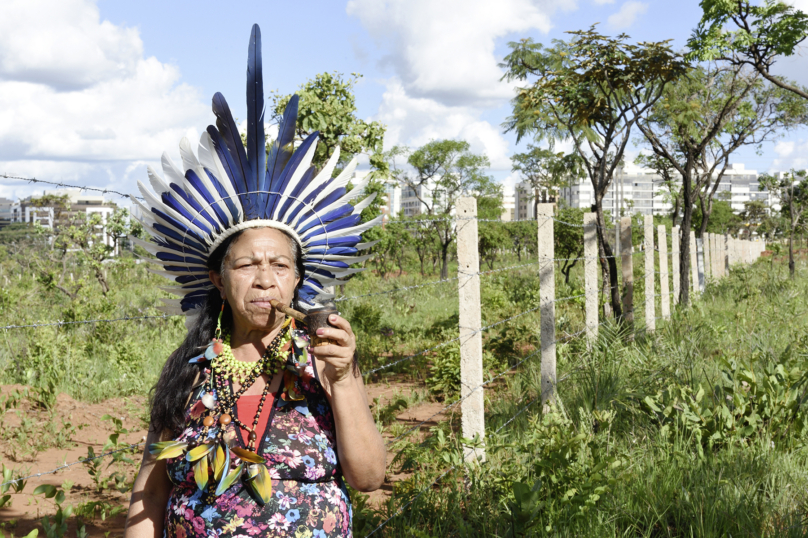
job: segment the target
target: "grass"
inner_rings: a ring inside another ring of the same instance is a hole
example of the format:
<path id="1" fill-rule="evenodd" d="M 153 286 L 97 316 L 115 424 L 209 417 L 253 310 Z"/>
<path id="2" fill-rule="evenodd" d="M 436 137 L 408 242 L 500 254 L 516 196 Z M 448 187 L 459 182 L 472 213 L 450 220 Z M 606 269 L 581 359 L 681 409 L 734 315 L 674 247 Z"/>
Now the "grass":
<path id="1" fill-rule="evenodd" d="M 796 281 L 789 280 L 783 260 L 762 260 L 753 266 L 735 268 L 730 276 L 709 286 L 692 307 L 676 309 L 670 322 L 658 321 L 655 334 L 644 332 L 643 256 L 634 256 L 636 333 L 606 322 L 590 347 L 582 337 L 558 344 L 559 404 L 545 413 L 536 401 L 542 387 L 538 355 L 486 388 L 487 463 L 463 465 L 458 416 L 433 428 L 429 435 L 398 440 L 392 470 L 406 474 L 385 505 L 373 507 L 361 494 L 354 494 L 355 536 L 363 536 L 388 517 L 401 512 L 384 527 L 382 536 L 805 536 L 808 532 L 808 475 L 804 399 L 808 367 L 808 273 L 802 260 Z M 59 390 L 88 403 L 148 392 L 169 353 L 177 346 L 186 331 L 181 318 L 4 330 L 0 347 L 0 383 L 31 385 L 31 399 L 47 404 Z M 102 298 L 89 280 L 78 300 L 72 300 L 32 277 L 19 255 L 0 252 L 0 279 L 14 284 L 0 289 L 0 324 L 156 315 L 164 281 L 127 257 L 108 267 L 112 293 Z M 457 283 L 452 281 L 384 295 L 358 298 L 338 303 L 358 334 L 360 365 L 368 371 L 457 336 Z M 539 306 L 536 266 L 481 275 L 484 326 Z M 391 417 L 432 397 L 450 401 L 454 394 L 428 394 L 425 382 L 451 345 L 372 375 L 368 382 L 416 381 L 421 389 L 394 396 L 375 409 L 377 421 L 396 433 Z M 484 347 L 499 372 L 538 349 L 539 314 L 535 311 L 484 333 Z M 421 277 L 414 266 L 402 276 L 382 279 L 370 272 L 347 283 L 346 296 L 365 295 L 438 280 L 437 274 Z M 574 334 L 583 327 L 583 299 L 556 303 L 557 335 Z M 582 294 L 582 268 L 579 263 L 568 286 L 557 271 L 557 298 Z M 497 262 L 496 269 L 521 263 L 507 255 Z M 708 418 L 722 414 L 722 404 L 735 422 Z M 23 427 L 16 434 L 34 435 Z M 433 486 L 431 482 L 454 468 Z"/>

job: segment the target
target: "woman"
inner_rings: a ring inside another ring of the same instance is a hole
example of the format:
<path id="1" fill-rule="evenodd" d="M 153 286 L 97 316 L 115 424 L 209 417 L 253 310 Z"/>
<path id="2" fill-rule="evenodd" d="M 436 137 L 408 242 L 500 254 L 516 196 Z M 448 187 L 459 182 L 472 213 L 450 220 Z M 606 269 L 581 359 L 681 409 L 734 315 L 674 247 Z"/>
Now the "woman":
<path id="1" fill-rule="evenodd" d="M 296 95 L 287 107 L 276 143 L 266 155 L 262 121 L 248 122 L 246 151 L 223 96 L 216 94 L 213 107 L 219 121 L 203 135 L 197 158 L 185 139 L 181 144 L 184 173 L 164 155 L 163 166 L 168 182 L 149 169 L 154 194 L 139 183 L 145 202 L 139 218 L 155 241 L 139 242 L 166 270 L 161 273 L 181 285 L 169 290 L 181 296 L 168 310 L 189 315 L 190 331 L 181 346 L 169 357 L 153 393 L 148 448 L 134 486 L 125 537 L 255 536 L 324 537 L 351 536 L 351 508 L 344 480 L 359 491 L 375 491 L 384 479 L 385 449 L 371 415 L 355 356 L 355 339 L 349 323 L 338 315 L 329 316 L 330 327 L 317 329 L 317 337 L 331 341 L 312 349 L 305 327 L 271 306 L 270 299 L 305 310 L 327 296 L 323 289 L 354 271 L 348 266 L 366 258 L 354 256 L 369 244 L 361 244 L 361 233 L 376 222 L 360 224 L 359 214 L 372 198 L 352 206 L 347 202 L 362 189 L 361 183 L 349 193 L 344 189 L 355 164 L 349 165 L 337 178 L 330 178 L 338 159 L 338 150 L 317 175 L 310 165 L 317 135 L 295 146 Z M 261 118 L 260 30 L 253 26 L 248 67 L 248 118 Z"/>

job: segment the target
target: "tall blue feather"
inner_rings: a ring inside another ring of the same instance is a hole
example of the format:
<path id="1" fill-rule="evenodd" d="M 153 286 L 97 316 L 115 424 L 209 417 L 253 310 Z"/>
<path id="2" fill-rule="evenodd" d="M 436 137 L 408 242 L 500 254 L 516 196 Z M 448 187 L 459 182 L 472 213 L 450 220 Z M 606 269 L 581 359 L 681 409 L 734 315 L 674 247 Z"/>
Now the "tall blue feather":
<path id="1" fill-rule="evenodd" d="M 311 145 L 316 142 L 319 135 L 319 131 L 316 131 L 308 136 L 296 150 L 287 164 L 277 181 L 273 182 L 273 186 L 272 191 L 279 194 L 270 195 L 267 205 L 266 214 L 268 218 L 272 218 L 273 213 L 280 198 L 280 194 L 284 192 L 291 178 L 297 170 Z"/>
<path id="2" fill-rule="evenodd" d="M 264 103 L 262 69 L 261 34 L 258 25 L 254 23 L 251 34 L 248 55 L 247 78 L 247 154 L 251 172 L 247 183 L 250 191 L 266 191 L 266 161 L 264 123 Z M 259 208 L 265 207 L 265 195 L 261 194 L 259 198 Z"/>
<path id="3" fill-rule="evenodd" d="M 249 161 L 240 135 L 224 96 L 217 91 L 212 100 L 214 114 L 217 116 L 217 128 L 225 145 L 240 176 L 234 184 L 237 193 L 243 194 L 251 191 L 249 182 L 252 175 Z M 254 195 L 241 197 L 247 219 L 252 219 L 258 216 L 253 203 L 249 198 Z"/>
<path id="4" fill-rule="evenodd" d="M 277 138 L 271 145 L 267 161 L 266 182 L 268 191 L 275 192 L 281 192 L 278 188 L 278 182 L 283 171 L 286 167 L 294 151 L 294 141 L 299 102 L 298 94 L 293 94 L 286 107 L 282 119 L 279 125 Z M 274 197 L 270 194 L 265 207 L 264 218 L 268 217 L 274 207 Z"/>

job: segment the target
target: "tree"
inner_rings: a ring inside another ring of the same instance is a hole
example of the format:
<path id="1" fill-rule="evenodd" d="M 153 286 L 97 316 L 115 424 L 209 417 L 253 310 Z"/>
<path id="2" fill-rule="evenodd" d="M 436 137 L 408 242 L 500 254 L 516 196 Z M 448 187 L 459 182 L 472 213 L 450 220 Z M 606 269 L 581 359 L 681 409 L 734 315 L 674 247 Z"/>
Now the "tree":
<path id="1" fill-rule="evenodd" d="M 435 140 L 413 151 L 400 147 L 393 148 L 388 156 L 391 173 L 404 187 L 409 188 L 420 203 L 426 215 L 418 215 L 419 219 L 433 221 L 424 225 L 435 231 L 440 246 L 439 259 L 441 264 L 440 279 L 448 279 L 448 267 L 449 249 L 456 236 L 456 226 L 452 219 L 457 199 L 462 196 L 489 197 L 501 197 L 500 187 L 483 170 L 489 166 L 489 159 L 484 155 L 478 155 L 471 152 L 468 142 L 453 140 Z M 406 155 L 410 169 L 398 168 L 395 157 Z"/>
<path id="2" fill-rule="evenodd" d="M 537 233 L 535 221 L 514 221 L 506 224 L 506 229 L 509 234 L 511 239 L 510 243 L 516 254 L 519 262 L 521 262 L 521 256 L 523 252 L 530 254 L 535 253 L 537 246 Z"/>
<path id="3" fill-rule="evenodd" d="M 526 152 L 515 154 L 511 157 L 512 161 L 512 171 L 520 173 L 530 185 L 534 206 L 534 215 L 537 215 L 537 208 L 540 198 L 543 203 L 548 201 L 548 194 L 551 202 L 555 202 L 559 189 L 567 186 L 574 181 L 580 179 L 583 175 L 583 166 L 581 157 L 577 154 L 566 154 L 528 144 Z"/>
<path id="4" fill-rule="evenodd" d="M 687 58 L 705 60 L 722 60 L 737 66 L 749 65 L 771 83 L 804 99 L 808 99 L 808 92 L 784 78 L 771 73 L 771 69 L 779 56 L 792 56 L 808 34 L 808 15 L 781 0 L 767 0 L 761 5 L 752 5 L 749 0 L 703 0 L 700 4 L 704 14 L 688 42 L 690 51 Z"/>
<path id="5" fill-rule="evenodd" d="M 808 181 L 805 170 L 796 171 L 792 169 L 789 173 L 784 173 L 781 178 L 766 174 L 759 177 L 759 184 L 761 189 L 765 188 L 776 193 L 780 200 L 783 215 L 789 219 L 789 270 L 791 279 L 795 279 L 794 240 L 797 230 L 801 225 L 805 225 L 805 213 L 808 208 Z"/>
<path id="6" fill-rule="evenodd" d="M 714 198 L 733 152 L 743 145 L 760 145 L 763 141 L 777 136 L 780 131 L 797 125 L 805 115 L 804 107 L 797 99 L 785 92 L 764 82 L 752 72 L 736 66 L 710 64 L 694 68 L 688 75 L 667 88 L 648 116 L 637 124 L 654 155 L 671 165 L 682 180 L 682 230 L 689 230 L 693 222 L 694 205 L 698 200 L 703 217 L 699 221 L 699 237 L 706 231 L 714 206 Z M 687 276 L 690 266 L 689 233 L 681 236 L 680 261 L 680 302 L 688 304 L 690 291 Z"/>
<path id="7" fill-rule="evenodd" d="M 597 34 L 594 26 L 586 31 L 568 32 L 574 36 L 569 42 L 554 40 L 554 47 L 548 48 L 529 39 L 509 44 L 511 51 L 501 66 L 507 69 L 504 79 L 525 81 L 533 76 L 536 80 L 531 86 L 519 88 L 513 103 L 513 115 L 505 122 L 506 131 L 515 131 L 518 139 L 530 134 L 538 141 L 545 140 L 551 143 L 571 139 L 577 153 L 584 158 L 584 166 L 594 189 L 598 236 L 604 280 L 604 292 L 610 291 L 611 307 L 616 316 L 622 317 L 621 301 L 615 256 L 605 234 L 606 225 L 602 201 L 613 179 L 614 171 L 622 160 L 632 127 L 660 97 L 665 87 L 686 71 L 686 64 L 670 48 L 667 41 L 635 44 L 629 43 L 629 36 L 622 34 L 614 38 Z"/>
<path id="8" fill-rule="evenodd" d="M 725 233 L 736 234 L 743 225 L 743 220 L 739 215 L 735 214 L 730 203 L 724 200 L 716 200 L 713 205 L 711 217 L 708 221 L 706 226 L 703 226 L 704 220 L 700 205 L 695 207 L 692 218 L 692 225 L 694 229 L 703 229 L 708 233 L 717 233 L 721 234 Z"/>
<path id="9" fill-rule="evenodd" d="M 565 279 L 565 283 L 569 285 L 570 275 L 572 269 L 583 255 L 584 248 L 583 227 L 561 225 L 555 228 L 554 241 L 555 256 L 563 260 L 561 267 L 561 271 Z M 559 220 L 572 223 L 579 222 L 583 222 L 584 209 L 563 207 L 559 209 L 558 216 Z"/>
<path id="10" fill-rule="evenodd" d="M 744 225 L 747 229 L 749 236 L 760 227 L 760 226 L 768 217 L 768 206 L 766 202 L 758 200 L 744 202 L 744 208 L 739 217 L 744 221 Z"/>
<path id="11" fill-rule="evenodd" d="M 499 220 L 502 215 L 502 202 L 501 185 L 494 185 L 493 195 L 483 196 L 476 196 L 477 202 L 477 215 L 481 220 L 478 224 L 478 251 L 481 260 L 488 265 L 489 269 L 493 269 L 494 264 L 501 252 L 510 249 L 511 237 L 506 228 L 505 222 L 486 222 Z"/>
<path id="12" fill-rule="evenodd" d="M 356 154 L 367 154 L 371 167 L 378 179 L 387 176 L 387 166 L 383 152 L 383 141 L 386 127 L 378 121 L 367 122 L 357 117 L 353 87 L 361 75 L 354 73 L 346 80 L 340 72 L 319 74 L 302 85 L 297 93 L 299 97 L 297 136 L 303 138 L 319 130 L 319 141 L 312 164 L 319 170 L 339 145 L 340 154 L 337 170 L 341 170 Z M 272 99 L 272 113 L 274 121 L 279 122 L 291 95 L 284 95 L 274 92 Z"/>

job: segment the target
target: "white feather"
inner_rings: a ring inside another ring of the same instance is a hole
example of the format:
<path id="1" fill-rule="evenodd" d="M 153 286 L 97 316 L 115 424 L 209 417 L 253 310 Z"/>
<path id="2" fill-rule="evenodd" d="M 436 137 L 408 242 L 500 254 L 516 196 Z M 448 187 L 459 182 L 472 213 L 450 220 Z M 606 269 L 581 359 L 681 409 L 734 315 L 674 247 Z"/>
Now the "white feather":
<path id="1" fill-rule="evenodd" d="M 146 201 L 154 208 L 158 209 L 179 222 L 188 227 L 188 229 L 196 233 L 205 241 L 209 244 L 213 242 L 212 241 L 208 233 L 199 228 L 199 227 L 169 207 L 168 207 L 144 186 L 141 181 L 138 181 L 138 186 Z M 185 233 L 184 231 L 178 231 L 181 235 Z M 155 214 L 155 218 L 158 218 Z"/>
<path id="2" fill-rule="evenodd" d="M 218 159 L 211 158 L 210 137 L 207 132 L 204 132 L 200 139 L 198 151 L 200 165 L 211 172 L 221 184 L 230 183 L 224 171 L 219 164 Z M 217 190 L 206 173 L 200 177 L 202 182 L 219 208 L 226 216 L 228 220 L 226 228 L 235 224 L 230 210 L 221 198 Z M 234 206 L 240 205 L 234 201 Z"/>
<path id="3" fill-rule="evenodd" d="M 200 150 L 200 161 L 204 153 L 206 159 L 202 162 L 204 167 L 208 168 L 223 186 L 229 198 L 233 203 L 237 210 L 238 214 L 237 222 L 230 223 L 235 224 L 242 221 L 243 217 L 243 212 L 240 201 L 229 177 L 226 172 L 222 163 L 215 149 L 212 141 L 208 133 L 204 132 L 200 139 L 200 146 L 204 151 Z M 210 167 L 203 164 L 209 160 Z M 212 192 L 216 193 L 215 188 Z"/>
<path id="4" fill-rule="evenodd" d="M 328 238 L 336 238 L 351 235 L 358 235 L 376 225 L 381 223 L 383 216 L 380 216 L 364 224 L 353 227 L 340 230 L 334 232 L 330 232 L 311 237 L 303 241 L 304 246 L 308 245 L 311 242 Z"/>
<path id="5" fill-rule="evenodd" d="M 359 214 L 374 201 L 378 193 L 373 193 L 361 202 L 356 205 L 351 215 L 355 215 Z"/>
<path id="6" fill-rule="evenodd" d="M 282 221 L 286 223 L 288 215 L 292 215 L 297 207 L 301 205 L 302 201 L 321 185 L 330 180 L 339 158 L 341 148 L 337 146 L 328 161 L 320 172 L 300 194 L 294 202 L 290 206 L 286 213 L 282 216 Z"/>
<path id="7" fill-rule="evenodd" d="M 306 152 L 303 158 L 295 170 L 287 185 L 276 204 L 271 218 L 274 220 L 279 220 L 278 215 L 281 209 L 288 197 L 298 185 L 301 178 L 310 166 L 317 146 L 317 141 L 315 140 Z"/>

